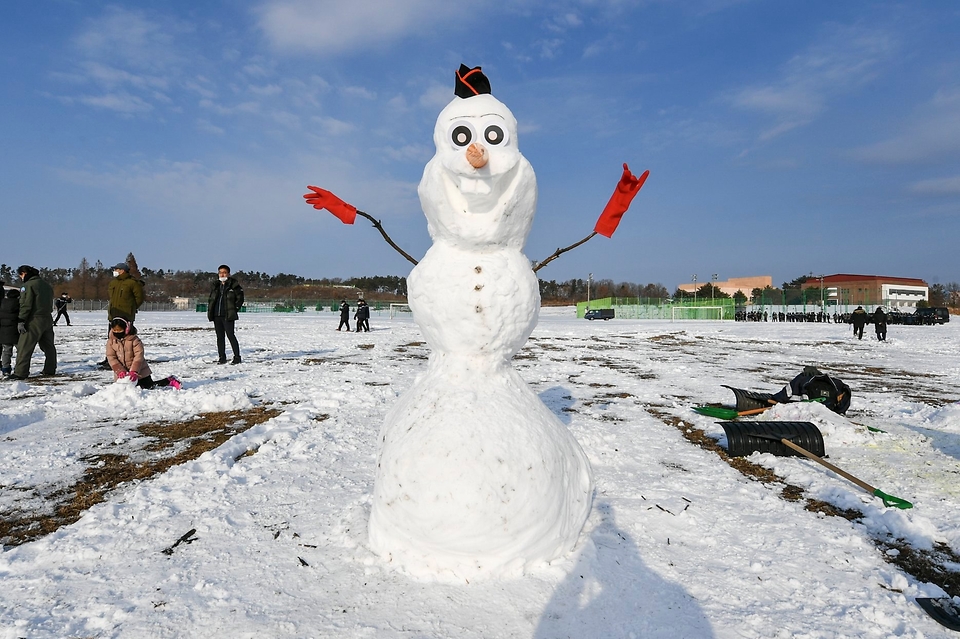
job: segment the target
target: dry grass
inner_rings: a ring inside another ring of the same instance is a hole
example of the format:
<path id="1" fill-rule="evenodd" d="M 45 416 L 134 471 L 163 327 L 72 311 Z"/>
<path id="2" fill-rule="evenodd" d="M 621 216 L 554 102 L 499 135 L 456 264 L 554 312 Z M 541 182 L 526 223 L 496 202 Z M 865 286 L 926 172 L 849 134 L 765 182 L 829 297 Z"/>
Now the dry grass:
<path id="1" fill-rule="evenodd" d="M 858 510 L 838 508 L 828 503 L 807 497 L 801 487 L 786 483 L 783 479 L 768 469 L 748 461 L 741 457 L 732 457 L 712 438 L 706 435 L 703 431 L 688 424 L 675 415 L 652 407 L 647 410 L 663 422 L 678 429 L 688 441 L 704 449 L 715 453 L 723 460 L 746 476 L 759 482 L 782 484 L 781 499 L 794 502 L 805 500 L 804 508 L 809 511 L 829 516 L 837 516 L 852 521 L 860 520 L 864 514 Z M 902 540 L 890 538 L 873 538 L 873 542 L 882 553 L 883 559 L 922 582 L 936 583 L 951 596 L 960 595 L 960 573 L 944 566 L 960 564 L 960 556 L 944 544 L 937 544 L 932 551 L 919 550 L 908 545 Z M 891 549 L 899 551 L 891 555 L 886 552 Z"/>
<path id="2" fill-rule="evenodd" d="M 109 493 L 124 483 L 148 479 L 164 472 L 173 466 L 195 459 L 204 453 L 217 447 L 235 435 L 280 414 L 279 409 L 261 406 L 246 410 L 237 410 L 202 414 L 192 421 L 175 423 L 162 422 L 143 425 L 135 429 L 148 438 L 136 460 L 129 454 L 102 454 L 80 458 L 88 464 L 82 477 L 73 484 L 47 496 L 47 504 L 51 507 L 49 512 L 12 512 L 0 513 L 0 540 L 6 546 L 14 546 L 38 539 L 78 520 L 87 509 L 106 500 Z M 253 454 L 255 450 L 240 456 Z"/>

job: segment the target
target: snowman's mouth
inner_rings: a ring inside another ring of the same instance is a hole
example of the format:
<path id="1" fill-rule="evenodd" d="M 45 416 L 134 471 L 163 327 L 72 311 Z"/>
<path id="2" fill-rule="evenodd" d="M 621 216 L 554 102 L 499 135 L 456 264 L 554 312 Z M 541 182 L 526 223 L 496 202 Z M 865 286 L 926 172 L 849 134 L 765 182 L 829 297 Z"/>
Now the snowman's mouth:
<path id="1" fill-rule="evenodd" d="M 492 188 L 487 180 L 471 178 L 462 175 L 459 179 L 459 189 L 462 194 L 484 195 L 488 195 L 492 192 Z"/>
<path id="2" fill-rule="evenodd" d="M 456 185 L 456 192 L 462 200 L 461 210 L 467 213 L 484 214 L 495 210 L 513 186 L 517 172 L 518 163 L 506 172 L 498 175 L 478 177 L 448 173 L 449 187 Z M 457 197 L 450 200 L 455 202 Z"/>

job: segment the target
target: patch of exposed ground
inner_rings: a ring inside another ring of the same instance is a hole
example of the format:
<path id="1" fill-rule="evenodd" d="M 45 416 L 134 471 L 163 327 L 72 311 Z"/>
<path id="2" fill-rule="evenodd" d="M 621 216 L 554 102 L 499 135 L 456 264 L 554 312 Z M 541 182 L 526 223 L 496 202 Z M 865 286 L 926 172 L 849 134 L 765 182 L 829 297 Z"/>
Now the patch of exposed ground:
<path id="1" fill-rule="evenodd" d="M 767 484 L 781 485 L 780 498 L 794 502 L 805 501 L 804 509 L 825 515 L 842 517 L 850 521 L 857 521 L 865 515 L 859 510 L 838 508 L 826 502 L 806 497 L 803 488 L 788 483 L 768 469 L 748 461 L 741 457 L 730 457 L 715 439 L 708 436 L 701 430 L 690 425 L 677 416 L 655 407 L 648 407 L 648 412 L 665 423 L 678 429 L 688 441 L 704 449 L 715 453 L 732 467 L 751 479 Z M 883 559 L 920 581 L 936 584 L 951 596 L 960 596 L 960 572 L 950 570 L 947 566 L 960 564 L 960 556 L 945 544 L 937 544 L 931 551 L 921 550 L 910 546 L 902 540 L 889 537 L 871 539 L 881 553 Z"/>
<path id="2" fill-rule="evenodd" d="M 145 437 L 143 447 L 130 453 L 92 455 L 80 458 L 88 464 L 82 477 L 69 486 L 58 489 L 45 496 L 46 506 L 42 512 L 0 512 L 0 541 L 5 546 L 15 546 L 38 539 L 78 520 L 87 509 L 106 500 L 110 492 L 127 482 L 150 479 L 176 465 L 198 458 L 201 454 L 217 447 L 235 435 L 243 432 L 280 414 L 280 409 L 259 406 L 252 409 L 205 413 L 187 422 L 160 422 L 141 425 L 135 429 Z M 247 451 L 241 458 L 257 451 Z"/>

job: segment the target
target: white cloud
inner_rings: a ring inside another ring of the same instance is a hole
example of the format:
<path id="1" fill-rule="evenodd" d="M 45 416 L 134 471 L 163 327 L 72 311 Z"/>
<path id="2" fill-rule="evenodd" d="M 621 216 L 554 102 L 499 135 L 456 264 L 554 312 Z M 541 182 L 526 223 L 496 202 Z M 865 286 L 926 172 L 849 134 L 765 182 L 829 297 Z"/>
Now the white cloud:
<path id="1" fill-rule="evenodd" d="M 960 195 L 960 175 L 953 177 L 923 180 L 914 183 L 910 186 L 910 190 L 915 193 L 922 195 Z"/>
<path id="2" fill-rule="evenodd" d="M 482 0 L 408 0 L 386 3 L 380 0 L 265 0 L 255 10 L 260 28 L 273 47 L 283 50 L 333 54 L 377 48 L 417 34 L 431 33 L 440 25 L 469 15 L 474 19 L 489 2 Z"/>
<path id="3" fill-rule="evenodd" d="M 849 153 L 855 159 L 868 163 L 899 164 L 930 162 L 947 156 L 960 154 L 960 89 L 939 90 L 928 103 L 918 108 L 903 126 L 899 134 L 882 141 L 855 149 Z"/>
<path id="4" fill-rule="evenodd" d="M 131 95 L 127 93 L 110 93 L 96 96 L 88 95 L 80 96 L 76 99 L 79 103 L 98 108 L 110 110 L 129 115 L 148 112 L 152 110 L 153 106 L 137 96 Z"/>
<path id="5" fill-rule="evenodd" d="M 73 43 L 80 55 L 93 60 L 120 60 L 130 67 L 148 69 L 162 69 L 180 60 L 174 42 L 174 35 L 191 30 L 187 25 L 141 11 L 131 10 L 117 6 L 109 6 L 101 16 L 86 20 L 80 33 L 73 39 Z"/>
<path id="6" fill-rule="evenodd" d="M 216 135 L 222 135 L 226 132 L 224 129 L 215 125 L 204 119 L 198 119 L 196 122 L 196 127 L 198 131 L 205 133 Z"/>
<path id="7" fill-rule="evenodd" d="M 356 86 L 348 86 L 340 89 L 340 93 L 345 96 L 359 98 L 372 101 L 377 99 L 376 93 L 373 92 L 365 88 Z"/>
<path id="8" fill-rule="evenodd" d="M 343 135 L 355 131 L 356 125 L 329 117 L 314 116 L 311 121 L 319 124 L 323 132 L 328 135 L 334 136 Z"/>
<path id="9" fill-rule="evenodd" d="M 769 140 L 791 130 L 808 124 L 826 110 L 832 98 L 855 90 L 872 80 L 878 73 L 882 63 L 893 55 L 898 47 L 895 41 L 888 33 L 856 27 L 831 27 L 821 40 L 795 56 L 783 65 L 779 79 L 764 85 L 749 86 L 730 93 L 724 98 L 728 103 L 740 109 L 759 112 L 773 120 L 772 124 L 759 134 L 759 140 Z"/>

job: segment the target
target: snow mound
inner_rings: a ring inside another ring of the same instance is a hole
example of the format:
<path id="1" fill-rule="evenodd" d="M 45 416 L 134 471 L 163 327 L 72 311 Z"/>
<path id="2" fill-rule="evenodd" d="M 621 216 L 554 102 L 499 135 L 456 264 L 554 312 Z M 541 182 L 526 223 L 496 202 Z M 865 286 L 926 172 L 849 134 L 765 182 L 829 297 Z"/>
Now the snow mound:
<path id="1" fill-rule="evenodd" d="M 960 402 L 955 402 L 932 412 L 927 420 L 926 427 L 944 432 L 960 434 Z"/>
<path id="2" fill-rule="evenodd" d="M 792 402 L 777 405 L 761 414 L 758 421 L 800 421 L 813 423 L 823 435 L 825 442 L 833 446 L 857 445 L 869 442 L 873 439 L 869 432 L 864 428 L 855 424 L 844 416 L 836 414 L 820 403 L 816 402 Z"/>

